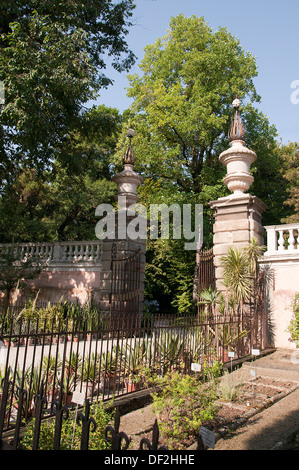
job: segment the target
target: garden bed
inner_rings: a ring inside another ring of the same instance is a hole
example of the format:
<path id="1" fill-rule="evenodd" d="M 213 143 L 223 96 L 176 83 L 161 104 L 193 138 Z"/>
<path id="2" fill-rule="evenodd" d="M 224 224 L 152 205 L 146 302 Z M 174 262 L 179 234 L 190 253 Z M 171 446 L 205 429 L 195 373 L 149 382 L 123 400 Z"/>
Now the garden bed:
<path id="1" fill-rule="evenodd" d="M 218 400 L 219 409 L 215 417 L 203 425 L 214 432 L 218 438 L 225 436 L 230 431 L 232 431 L 245 424 L 250 417 L 268 407 L 291 392 L 298 387 L 298 383 L 290 380 L 284 380 L 258 376 L 257 377 L 239 384 L 236 388 L 236 397 L 232 400 L 224 400 L 223 397 Z M 151 405 L 145 409 L 130 413 L 125 420 L 122 428 L 132 439 L 130 448 L 136 450 L 139 448 L 139 443 L 142 438 L 147 438 L 151 443 L 152 437 L 152 428 L 154 423 L 155 417 L 152 412 L 148 411 Z M 195 444 L 195 439 L 191 438 L 182 442 L 184 449 L 187 449 Z M 168 445 L 160 435 L 159 445 Z M 135 417 L 134 413 L 138 413 Z"/>
<path id="2" fill-rule="evenodd" d="M 248 418 L 268 407 L 298 387 L 298 383 L 292 381 L 258 376 L 258 377 L 240 384 L 236 388 L 236 395 L 234 399 L 230 401 L 219 400 L 219 410 L 214 419 L 204 425 L 221 437 L 230 431 L 244 424 Z"/>

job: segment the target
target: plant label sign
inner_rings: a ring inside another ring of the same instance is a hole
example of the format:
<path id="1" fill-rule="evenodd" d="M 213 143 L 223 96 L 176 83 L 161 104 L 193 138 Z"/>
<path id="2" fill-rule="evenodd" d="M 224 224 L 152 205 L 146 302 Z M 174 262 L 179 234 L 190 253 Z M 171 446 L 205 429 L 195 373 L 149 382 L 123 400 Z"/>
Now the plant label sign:
<path id="1" fill-rule="evenodd" d="M 234 358 L 235 353 L 233 351 L 229 351 L 228 353 L 228 357 L 230 358 Z"/>
<path id="2" fill-rule="evenodd" d="M 199 433 L 201 437 L 203 444 L 208 447 L 212 449 L 214 449 L 215 445 L 216 437 L 214 433 L 206 428 L 202 426 L 201 427 Z"/>
<path id="3" fill-rule="evenodd" d="M 191 363 L 191 370 L 193 371 L 200 372 L 201 370 L 201 364 L 195 363 Z"/>
<path id="4" fill-rule="evenodd" d="M 77 391 L 74 391 L 73 393 L 72 402 L 77 404 L 80 405 L 84 405 L 85 398 L 85 394 Z"/>
<path id="5" fill-rule="evenodd" d="M 258 349 L 254 349 L 253 347 L 252 351 L 252 355 L 255 356 L 261 355 L 260 354 L 260 350 Z"/>

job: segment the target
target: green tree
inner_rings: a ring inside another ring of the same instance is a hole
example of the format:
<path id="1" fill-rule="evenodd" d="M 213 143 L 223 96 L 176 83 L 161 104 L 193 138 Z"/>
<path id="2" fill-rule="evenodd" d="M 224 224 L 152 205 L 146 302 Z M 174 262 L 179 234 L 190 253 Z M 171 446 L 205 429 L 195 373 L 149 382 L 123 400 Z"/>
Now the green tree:
<path id="1" fill-rule="evenodd" d="M 23 167 L 13 184 L 7 185 L 0 199 L 0 242 L 45 241 L 94 239 L 96 222 L 95 209 L 99 204 L 113 202 L 116 191 L 116 186 L 111 180 L 111 155 L 115 148 L 121 124 L 121 117 L 116 109 L 100 106 L 81 116 L 80 125 L 67 134 L 65 145 L 62 151 L 65 155 L 65 160 L 71 161 L 67 167 L 58 159 L 54 161 L 50 170 L 39 173 L 36 169 Z"/>
<path id="2" fill-rule="evenodd" d="M 243 51 L 238 41 L 224 27 L 215 32 L 205 23 L 204 19 L 193 16 L 189 18 L 180 15 L 171 19 L 169 33 L 145 48 L 145 55 L 140 65 L 143 76 L 133 75 L 129 76 L 130 85 L 128 95 L 134 99 L 132 109 L 140 118 L 140 127 L 142 131 L 142 138 L 148 147 L 147 170 L 157 172 L 157 162 L 164 164 L 159 166 L 161 176 L 175 181 L 182 190 L 200 193 L 205 183 L 204 174 L 209 174 L 209 167 L 218 165 L 218 157 L 224 146 L 225 133 L 228 129 L 229 118 L 232 111 L 231 104 L 236 93 L 241 98 L 248 96 L 255 100 L 259 99 L 255 90 L 252 80 L 257 74 L 255 61 L 252 55 Z"/>
<path id="3" fill-rule="evenodd" d="M 172 186 L 173 190 L 197 195 L 197 202 L 205 204 L 205 213 L 208 219 L 212 216 L 207 204 L 213 198 L 217 198 L 228 194 L 228 189 L 221 183 L 227 169 L 219 162 L 219 154 L 230 145 L 227 135 L 233 111 L 232 102 L 236 93 L 243 102 L 242 115 L 247 129 L 246 145 L 257 153 L 258 159 L 252 167 L 256 180 L 251 192 L 262 198 L 268 207 L 265 221 L 271 218 L 271 223 L 278 223 L 281 216 L 281 207 L 285 189 L 280 174 L 280 160 L 275 152 L 277 132 L 266 116 L 255 108 L 251 103 L 261 101 L 252 82 L 257 73 L 255 59 L 250 53 L 243 50 L 238 39 L 234 37 L 223 27 L 214 32 L 202 18 L 179 16 L 171 19 L 169 31 L 165 37 L 160 38 L 153 44 L 146 47 L 144 58 L 140 64 L 141 75 L 129 75 L 129 84 L 128 95 L 133 98 L 131 123 L 136 131 L 135 145 L 140 164 L 139 170 L 143 175 L 156 179 L 162 178 Z"/>
<path id="4" fill-rule="evenodd" d="M 1 110 L 0 121 L 2 125 L 0 140 L 2 190 L 7 184 L 15 179 L 20 167 L 33 167 L 38 171 L 47 170 L 58 156 L 62 161 L 66 154 L 60 150 L 65 147 L 65 136 L 78 125 L 82 110 L 82 105 L 97 95 L 100 89 L 113 83 L 104 72 L 107 62 L 111 62 L 113 67 L 119 71 L 128 70 L 134 61 L 134 55 L 128 48 L 125 38 L 127 34 L 134 5 L 131 0 L 123 0 L 116 2 L 108 0 L 98 0 L 83 2 L 48 0 L 41 2 L 34 0 L 8 0 L 1 3 L 0 22 L 0 79 L 5 84 L 5 104 Z"/>
<path id="5" fill-rule="evenodd" d="M 140 64 L 141 74 L 130 75 L 128 94 L 134 100 L 126 123 L 135 129 L 134 145 L 137 158 L 136 169 L 145 179 L 139 190 L 141 202 L 168 203 L 178 202 L 203 204 L 204 247 L 210 247 L 212 243 L 214 215 L 209 205 L 211 201 L 230 193 L 222 181 L 227 169 L 219 162 L 219 154 L 229 146 L 228 131 L 233 113 L 232 102 L 236 93 L 243 100 L 242 115 L 246 129 L 246 145 L 257 153 L 258 159 L 251 168 L 256 181 L 250 190 L 265 202 L 268 208 L 264 217 L 264 224 L 279 223 L 283 213 L 283 204 L 286 186 L 281 177 L 281 160 L 277 151 L 276 130 L 265 115 L 257 110 L 252 103 L 261 101 L 252 82 L 257 73 L 255 60 L 251 53 L 243 51 L 238 39 L 234 37 L 223 27 L 214 32 L 202 18 L 180 16 L 171 19 L 168 34 L 145 48 L 144 58 Z M 192 292 L 195 258 L 194 253 L 184 253 L 183 245 L 174 240 L 153 241 L 148 242 L 146 280 L 147 292 L 155 299 L 162 301 L 162 294 L 168 298 L 168 302 L 180 309 L 187 306 L 192 298 Z M 115 159 L 120 160 L 123 150 L 123 133 Z"/>
<path id="6" fill-rule="evenodd" d="M 281 145 L 277 148 L 281 158 L 282 163 L 281 168 L 281 172 L 284 181 L 287 186 L 286 196 L 283 202 L 284 217 L 281 222 L 288 223 L 294 223 L 299 222 L 299 154 L 298 143 L 290 143 L 287 145 Z"/>

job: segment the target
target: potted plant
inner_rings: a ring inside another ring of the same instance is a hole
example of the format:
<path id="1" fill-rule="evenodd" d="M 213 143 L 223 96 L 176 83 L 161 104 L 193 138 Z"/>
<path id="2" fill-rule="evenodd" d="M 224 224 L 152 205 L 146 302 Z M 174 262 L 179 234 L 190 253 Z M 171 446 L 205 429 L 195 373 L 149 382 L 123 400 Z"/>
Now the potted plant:
<path id="1" fill-rule="evenodd" d="M 63 380 L 60 379 L 60 385 L 62 388 L 62 398 L 64 402 L 68 405 L 72 402 L 72 396 L 77 383 L 80 381 L 81 377 L 80 371 L 82 368 L 82 358 L 76 353 L 72 352 L 70 358 L 65 361 L 64 370 L 60 372 L 63 376 Z"/>
<path id="2" fill-rule="evenodd" d="M 61 368 L 61 362 L 59 354 L 58 357 L 54 356 L 48 356 L 43 358 L 42 367 L 43 378 L 45 385 L 45 392 L 49 401 L 57 398 L 59 393 L 58 384 L 58 372 Z"/>
<path id="3" fill-rule="evenodd" d="M 239 326 L 236 324 L 232 324 L 228 323 L 220 324 L 216 326 L 215 330 L 209 326 L 209 330 L 213 332 L 214 336 L 214 340 L 218 345 L 219 355 L 221 359 L 225 362 L 229 361 L 228 351 L 234 352 L 237 347 L 239 340 L 247 336 L 250 330 L 245 330 L 239 331 Z"/>
<path id="4" fill-rule="evenodd" d="M 118 359 L 121 352 L 114 346 L 111 351 L 103 352 L 100 359 L 100 373 L 104 382 L 104 389 L 109 388 L 114 388 L 116 381 L 116 375 L 117 371 Z"/>
<path id="5" fill-rule="evenodd" d="M 95 391 L 95 386 L 98 380 L 99 376 L 99 355 L 94 353 L 92 353 L 90 358 L 84 362 L 81 376 L 82 382 L 80 389 L 82 392 L 86 394 L 86 398 L 92 396 Z"/>
<path id="6" fill-rule="evenodd" d="M 140 389 L 141 381 L 142 379 L 140 375 L 141 369 L 144 362 L 146 349 L 144 342 L 140 345 L 135 344 L 134 347 L 127 345 L 127 350 L 124 358 L 125 366 L 125 381 L 124 381 L 127 392 L 131 392 Z"/>
<path id="7" fill-rule="evenodd" d="M 26 397 L 23 402 L 22 409 L 22 417 L 27 421 L 31 419 L 34 415 L 35 409 L 35 404 L 34 397 L 39 393 L 42 381 L 41 380 L 39 367 L 34 367 L 30 366 L 23 371 L 22 372 L 18 365 L 15 376 L 15 383 L 16 387 L 22 388 L 27 391 Z M 18 406 L 18 400 L 13 405 L 16 409 Z"/>

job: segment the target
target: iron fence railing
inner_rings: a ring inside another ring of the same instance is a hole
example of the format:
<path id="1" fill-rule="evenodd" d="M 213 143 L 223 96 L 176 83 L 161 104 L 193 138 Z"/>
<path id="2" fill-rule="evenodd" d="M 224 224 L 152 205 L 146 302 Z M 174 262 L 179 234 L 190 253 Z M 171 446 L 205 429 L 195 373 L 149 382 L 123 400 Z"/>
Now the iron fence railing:
<path id="1" fill-rule="evenodd" d="M 216 317 L 192 316 L 174 317 L 167 315 L 156 315 L 145 318 L 134 315 L 127 315 L 124 322 L 121 316 L 118 322 L 111 323 L 108 316 L 94 313 L 89 317 L 85 315 L 58 316 L 50 309 L 47 316 L 43 309 L 38 310 L 38 315 L 21 315 L 22 310 L 2 316 L 2 322 L 0 326 L 0 378 L 3 386 L 5 376 L 10 384 L 9 393 L 0 395 L 0 402 L 6 401 L 4 427 L 5 431 L 15 426 L 18 418 L 20 391 L 27 390 L 21 405 L 21 420 L 24 424 L 36 415 L 36 402 L 34 398 L 42 389 L 47 402 L 46 415 L 53 415 L 53 404 L 58 400 L 61 406 L 73 407 L 78 395 L 93 402 L 106 401 L 113 396 L 120 396 L 146 387 L 147 379 L 153 375 L 162 376 L 169 371 L 175 369 L 188 373 L 192 370 L 191 364 L 218 361 L 225 362 L 229 360 L 228 351 L 234 351 L 235 359 L 249 354 L 252 346 L 251 319 L 235 317 Z"/>
<path id="2" fill-rule="evenodd" d="M 108 424 L 103 428 L 103 424 L 95 419 L 96 414 L 91 411 L 91 407 L 90 400 L 86 399 L 84 403 L 81 407 L 71 411 L 59 401 L 55 401 L 53 405 L 53 416 L 48 420 L 43 420 L 44 414 L 44 410 L 47 405 L 47 398 L 43 393 L 43 389 L 35 396 L 36 410 L 35 417 L 32 428 L 32 433 L 26 438 L 26 434 L 21 432 L 21 413 L 22 405 L 27 393 L 25 389 L 21 389 L 19 392 L 17 419 L 13 432 L 9 437 L 3 433 L 5 417 L 5 408 L 2 401 L 0 408 L 0 450 L 81 450 L 85 451 L 90 449 L 90 439 L 97 429 L 100 424 L 100 433 L 102 436 L 100 450 L 117 451 L 127 451 L 131 442 L 131 437 L 127 435 L 124 431 L 120 430 L 120 410 L 117 406 L 113 424 Z M 169 451 L 168 447 L 160 444 L 159 439 L 159 428 L 157 419 L 155 419 L 152 430 L 152 438 L 144 437 L 140 439 L 139 446 L 139 451 Z M 66 443 L 62 436 L 63 427 L 67 421 L 71 422 L 71 426 L 73 429 L 73 437 L 69 436 Z M 197 437 L 197 445 L 196 450 L 207 450 L 199 433 Z M 9 395 L 10 383 L 7 375 L 4 380 L 3 390 L 5 395 Z M 79 427 L 79 438 L 74 439 L 74 431 L 76 426 Z M 46 439 L 41 438 L 41 435 L 46 436 L 42 428 L 47 425 L 47 435 Z"/>

